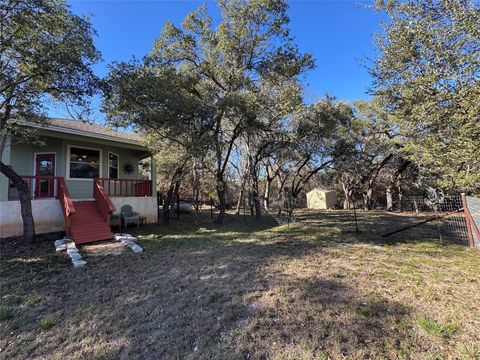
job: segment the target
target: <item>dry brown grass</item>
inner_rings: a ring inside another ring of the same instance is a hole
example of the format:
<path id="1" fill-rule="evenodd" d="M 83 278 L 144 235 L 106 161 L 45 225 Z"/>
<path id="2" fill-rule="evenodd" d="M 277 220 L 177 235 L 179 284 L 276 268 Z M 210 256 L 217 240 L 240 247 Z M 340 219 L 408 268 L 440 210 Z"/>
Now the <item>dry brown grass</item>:
<path id="1" fill-rule="evenodd" d="M 395 359 L 480 359 L 480 252 L 453 245 L 442 245 L 435 241 L 385 243 L 379 234 L 390 228 L 396 218 L 382 213 L 360 214 L 361 235 L 354 234 L 351 215 L 340 212 L 303 212 L 300 222 L 287 226 L 275 226 L 268 217 L 258 224 L 252 219 L 232 221 L 221 227 L 212 224 L 207 217 L 196 227 L 186 215 L 171 227 L 145 226 L 138 231 L 145 253 L 138 255 L 113 243 L 88 246 L 81 250 L 88 263 L 84 269 L 73 269 L 66 255 L 54 253 L 52 243 L 37 243 L 30 254 L 10 243 L 2 245 L 1 272 L 0 357 L 7 359 L 133 359 L 185 358 L 360 359 L 384 358 Z M 394 241 L 407 240 L 398 235 Z"/>

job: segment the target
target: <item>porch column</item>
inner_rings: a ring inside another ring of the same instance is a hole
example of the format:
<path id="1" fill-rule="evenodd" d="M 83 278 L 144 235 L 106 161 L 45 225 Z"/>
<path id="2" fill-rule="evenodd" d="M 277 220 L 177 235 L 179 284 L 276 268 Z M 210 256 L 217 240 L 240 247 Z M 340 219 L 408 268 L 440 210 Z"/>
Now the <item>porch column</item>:
<path id="1" fill-rule="evenodd" d="M 153 155 L 152 157 L 151 155 L 151 172 L 152 192 L 152 196 L 156 197 L 157 195 L 157 188 L 156 179 L 157 171 L 156 162 Z"/>
<path id="2" fill-rule="evenodd" d="M 4 175 L 0 173 L 0 201 L 7 201 L 8 199 L 8 188 L 9 182 L 8 178 Z M 1 153 L 1 158 L 2 162 L 6 165 L 10 165 L 11 157 L 11 138 L 12 137 L 8 136 L 7 137 L 4 149 L 2 155 Z"/>

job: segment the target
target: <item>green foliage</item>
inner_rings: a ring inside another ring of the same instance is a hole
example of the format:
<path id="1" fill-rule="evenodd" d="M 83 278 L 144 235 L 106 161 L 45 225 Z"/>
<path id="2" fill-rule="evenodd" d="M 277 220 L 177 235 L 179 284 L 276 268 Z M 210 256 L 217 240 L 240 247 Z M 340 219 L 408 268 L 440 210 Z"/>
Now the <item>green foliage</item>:
<path id="1" fill-rule="evenodd" d="M 55 321 L 53 317 L 48 315 L 44 317 L 37 322 L 36 327 L 40 330 L 47 330 L 51 328 L 55 325 Z"/>
<path id="2" fill-rule="evenodd" d="M 43 296 L 35 295 L 33 295 L 29 297 L 26 302 L 27 305 L 35 305 L 41 302 L 45 299 Z"/>
<path id="3" fill-rule="evenodd" d="M 428 333 L 440 337 L 451 337 L 460 330 L 460 325 L 456 323 L 442 324 L 435 321 L 429 318 L 424 316 L 420 316 L 417 320 L 418 325 L 424 330 Z"/>
<path id="4" fill-rule="evenodd" d="M 369 102 L 363 101 L 354 102 L 350 117 L 341 122 L 337 131 L 336 155 L 333 160 L 333 171 L 328 174 L 339 189 L 339 193 L 343 193 L 344 207 L 348 209 L 352 202 L 363 196 L 364 208 L 368 211 L 372 205 L 373 188 L 377 185 L 379 177 L 385 170 L 396 158 L 398 152 L 396 139 L 391 137 L 391 117 L 379 104 L 375 99 Z"/>
<path id="5" fill-rule="evenodd" d="M 347 102 L 338 101 L 334 98 L 328 96 L 323 99 L 305 108 L 305 111 L 294 119 L 290 132 L 290 145 L 287 156 L 289 165 L 286 172 L 290 177 L 289 181 L 290 192 L 293 197 L 297 197 L 314 175 L 324 170 L 333 163 L 336 158 L 340 156 L 346 151 L 344 139 L 342 135 L 341 129 L 351 122 L 353 114 L 351 106 Z"/>
<path id="6" fill-rule="evenodd" d="M 184 148 L 186 156 L 200 157 L 211 156 L 221 208 L 221 218 L 224 212 L 225 175 L 236 141 L 245 134 L 260 134 L 260 139 L 286 117 L 301 109 L 301 89 L 298 79 L 299 75 L 314 66 L 310 54 L 300 54 L 288 31 L 287 2 L 275 0 L 222 0 L 217 3 L 221 11 L 221 20 L 215 27 L 205 5 L 185 17 L 181 26 L 166 23 L 150 54 L 141 63 L 119 64 L 114 65 L 107 80 L 104 108 L 112 122 L 149 130 L 151 143 L 165 143 L 165 139 Z"/>
<path id="7" fill-rule="evenodd" d="M 6 0 L 0 4 L 1 23 L 0 42 L 0 119 L 0 135 L 4 136 L 11 125 L 6 123 L 12 116 L 22 120 L 44 122 L 45 102 L 48 98 L 68 103 L 84 105 L 87 97 L 93 94 L 96 88 L 96 79 L 90 66 L 101 58 L 94 45 L 92 37 L 95 33 L 88 19 L 74 15 L 64 0 Z"/>
<path id="8" fill-rule="evenodd" d="M 109 117 L 110 122 L 117 126 L 132 127 L 146 134 L 145 140 L 148 145 L 156 151 L 166 151 L 173 148 L 181 150 L 175 152 L 177 162 L 183 162 L 187 158 L 193 156 L 200 156 L 205 152 L 205 148 L 208 144 L 208 137 L 212 119 L 211 111 L 208 104 L 186 90 L 194 80 L 191 76 L 172 67 L 166 67 L 161 64 L 146 61 L 142 63 L 123 63 L 112 65 L 104 90 L 105 95 L 103 103 L 103 109 Z"/>
<path id="9" fill-rule="evenodd" d="M 376 80 L 374 89 L 382 104 L 393 116 L 395 134 L 402 142 L 402 154 L 419 164 L 423 175 L 437 186 L 450 191 L 464 190 L 476 193 L 480 192 L 480 9 L 477 2 L 457 0 L 450 1 L 430 0 L 400 1 L 376 1 L 377 9 L 386 11 L 391 20 L 384 25 L 385 35 L 378 37 L 377 42 L 381 54 L 372 72 Z"/>
<path id="10" fill-rule="evenodd" d="M 0 321 L 4 321 L 10 319 L 13 315 L 13 311 L 11 308 L 5 307 L 0 307 Z"/>

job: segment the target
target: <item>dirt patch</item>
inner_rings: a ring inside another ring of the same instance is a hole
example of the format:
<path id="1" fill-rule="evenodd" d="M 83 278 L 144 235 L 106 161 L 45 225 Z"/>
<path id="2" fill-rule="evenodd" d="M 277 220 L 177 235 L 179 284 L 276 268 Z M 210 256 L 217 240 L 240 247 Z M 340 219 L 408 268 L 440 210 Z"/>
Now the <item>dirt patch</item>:
<path id="1" fill-rule="evenodd" d="M 86 259 L 91 256 L 104 256 L 113 255 L 117 256 L 123 254 L 125 251 L 125 246 L 123 243 L 116 241 L 107 241 L 105 242 L 100 242 L 92 244 L 88 244 L 80 246 L 79 249 L 82 254 Z"/>

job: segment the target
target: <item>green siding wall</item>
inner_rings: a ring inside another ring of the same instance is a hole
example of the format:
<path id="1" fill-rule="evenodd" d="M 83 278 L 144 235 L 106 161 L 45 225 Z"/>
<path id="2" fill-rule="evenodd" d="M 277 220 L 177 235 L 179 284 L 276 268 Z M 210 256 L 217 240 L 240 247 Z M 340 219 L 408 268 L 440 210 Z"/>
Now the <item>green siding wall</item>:
<path id="1" fill-rule="evenodd" d="M 34 169 L 34 159 L 35 153 L 56 153 L 56 163 L 55 176 L 63 176 L 65 159 L 63 151 L 63 144 L 62 139 L 52 138 L 45 138 L 45 146 L 36 146 L 31 144 L 19 143 L 13 144 L 11 148 L 11 153 L 10 162 L 14 170 L 21 175 L 33 175 Z"/>
<path id="2" fill-rule="evenodd" d="M 119 178 L 124 179 L 136 179 L 140 178 L 138 169 L 139 151 L 134 149 L 125 148 L 86 141 L 78 140 L 73 140 L 51 137 L 46 137 L 44 140 L 45 146 L 36 146 L 31 144 L 21 143 L 12 144 L 10 154 L 10 163 L 16 172 L 21 175 L 34 175 L 34 154 L 38 152 L 56 152 L 56 176 L 61 176 L 65 177 L 67 186 L 73 199 L 88 198 L 93 198 L 93 180 L 87 179 L 70 179 L 66 173 L 67 167 L 67 149 L 69 145 L 73 146 L 93 148 L 101 150 L 102 164 L 101 173 L 101 177 L 109 178 L 108 165 L 108 156 L 109 150 L 119 156 Z M 0 190 L 0 200 L 6 200 L 8 192 L 8 183 L 3 175 L 1 175 Z M 123 169 L 123 165 L 128 162 L 133 165 L 134 170 L 131 174 L 126 174 Z"/>
<path id="3" fill-rule="evenodd" d="M 2 174 L 0 174 L 0 201 L 4 201 L 8 200 L 8 179 Z M 11 149 L 10 138 L 7 138 L 7 140 L 1 157 L 4 164 L 10 164 L 11 153 Z"/>

